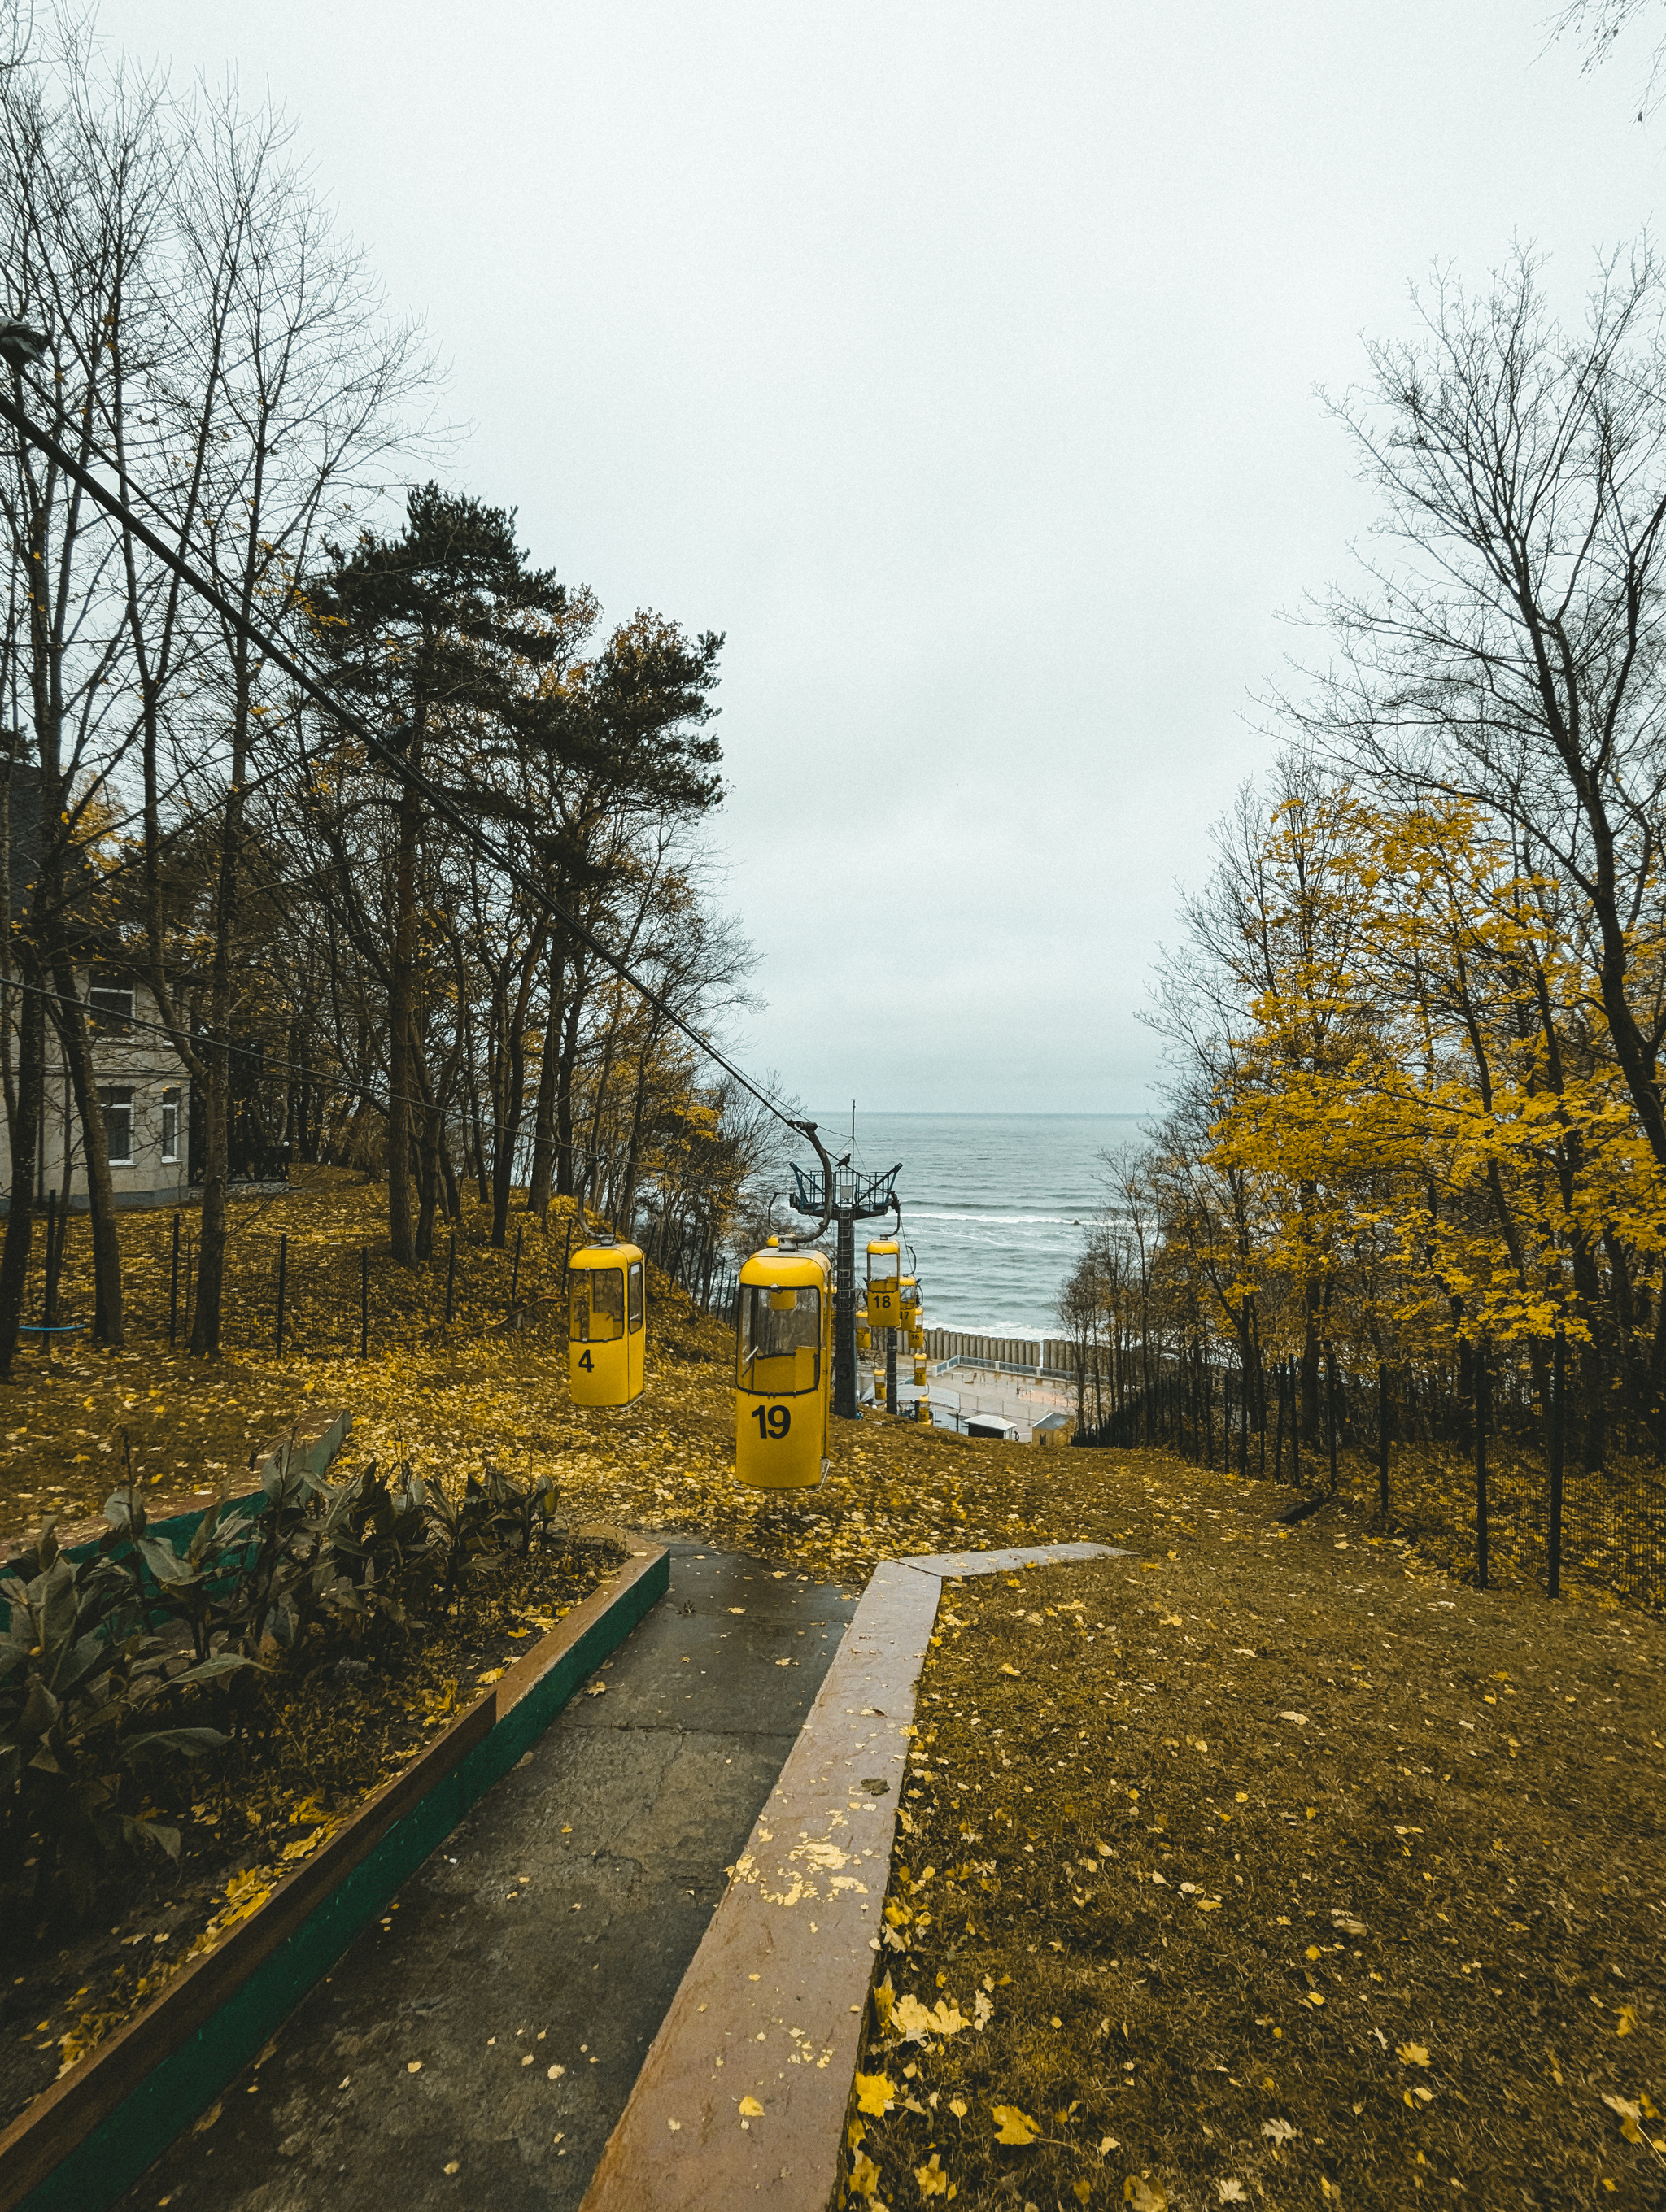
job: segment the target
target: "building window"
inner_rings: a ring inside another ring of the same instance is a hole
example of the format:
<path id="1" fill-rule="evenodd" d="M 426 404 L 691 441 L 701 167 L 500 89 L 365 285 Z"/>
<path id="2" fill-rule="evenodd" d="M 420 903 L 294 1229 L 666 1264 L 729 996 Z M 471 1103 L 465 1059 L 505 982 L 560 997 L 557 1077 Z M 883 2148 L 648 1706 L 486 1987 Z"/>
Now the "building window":
<path id="1" fill-rule="evenodd" d="M 166 1090 L 163 1094 L 161 1114 L 161 1159 L 164 1164 L 176 1164 L 179 1158 L 179 1139 L 180 1091 L 176 1088 Z"/>
<path id="2" fill-rule="evenodd" d="M 100 1095 L 105 1119 L 109 1162 L 112 1167 L 133 1165 L 133 1090 L 130 1087 L 107 1086 L 101 1088 Z"/>
<path id="3" fill-rule="evenodd" d="M 95 984 L 89 989 L 89 1002 L 94 1030 L 99 1034 L 129 1035 L 135 1012 L 135 995 L 133 988 Z"/>

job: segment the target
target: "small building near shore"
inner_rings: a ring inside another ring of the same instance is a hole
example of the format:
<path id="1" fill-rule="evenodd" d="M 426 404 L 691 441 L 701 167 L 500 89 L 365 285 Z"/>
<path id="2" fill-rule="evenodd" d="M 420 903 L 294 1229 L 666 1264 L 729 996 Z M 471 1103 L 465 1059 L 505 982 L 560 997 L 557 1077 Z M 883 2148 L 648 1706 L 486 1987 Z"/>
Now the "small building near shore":
<path id="1" fill-rule="evenodd" d="M 1073 1416 L 1061 1412 L 1055 1412 L 1046 1415 L 1033 1424 L 1031 1441 L 1037 1444 L 1056 1448 L 1068 1444 L 1074 1431 L 1075 1423 Z"/>

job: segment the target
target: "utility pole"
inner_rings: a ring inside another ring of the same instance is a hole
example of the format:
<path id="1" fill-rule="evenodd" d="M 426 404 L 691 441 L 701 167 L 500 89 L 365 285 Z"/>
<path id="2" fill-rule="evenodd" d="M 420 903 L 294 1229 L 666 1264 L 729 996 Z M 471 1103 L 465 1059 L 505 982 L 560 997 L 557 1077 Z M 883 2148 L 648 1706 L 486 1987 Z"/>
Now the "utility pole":
<path id="1" fill-rule="evenodd" d="M 856 1285 L 854 1260 L 854 1228 L 857 1221 L 874 1218 L 893 1209 L 901 1214 L 893 1190 L 901 1164 L 883 1174 L 865 1177 L 849 1165 L 848 1158 L 832 1168 L 832 1194 L 824 1194 L 822 1172 L 807 1173 L 793 1164 L 795 1194 L 792 1202 L 796 1212 L 818 1217 L 830 1212 L 836 1221 L 833 1394 L 833 1413 L 853 1420 L 858 1414 L 856 1345 Z M 895 1346 L 888 1354 L 892 1401 L 895 1396 Z"/>

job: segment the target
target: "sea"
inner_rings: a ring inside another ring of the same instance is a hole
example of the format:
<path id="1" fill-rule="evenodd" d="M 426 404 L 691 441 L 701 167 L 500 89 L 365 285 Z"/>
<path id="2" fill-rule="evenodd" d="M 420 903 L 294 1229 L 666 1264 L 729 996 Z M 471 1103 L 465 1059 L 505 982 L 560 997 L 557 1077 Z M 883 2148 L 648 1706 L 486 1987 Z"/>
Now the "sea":
<path id="1" fill-rule="evenodd" d="M 1004 1335 L 1057 1335 L 1059 1293 L 1108 1199 L 1104 1153 L 1144 1143 L 1151 1124 L 1147 1117 L 1130 1115 L 871 1113 L 856 1112 L 854 1163 L 867 1173 L 901 1164 L 896 1187 L 902 1206 L 902 1237 L 922 1288 L 927 1326 Z M 836 1159 L 850 1145 L 851 1112 L 818 1116 L 823 1139 Z M 857 1224 L 858 1274 L 864 1273 L 864 1224 Z M 891 1234 L 888 1223 L 875 1223 L 869 1235 Z"/>

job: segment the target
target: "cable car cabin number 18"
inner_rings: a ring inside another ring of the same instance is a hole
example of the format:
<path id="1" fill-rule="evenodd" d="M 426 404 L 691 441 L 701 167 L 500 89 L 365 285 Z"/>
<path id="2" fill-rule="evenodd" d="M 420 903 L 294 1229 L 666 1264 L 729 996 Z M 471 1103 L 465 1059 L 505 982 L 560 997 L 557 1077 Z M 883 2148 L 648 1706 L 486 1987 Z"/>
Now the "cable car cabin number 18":
<path id="1" fill-rule="evenodd" d="M 574 1404 L 592 1407 L 621 1407 L 634 1402 L 644 1389 L 645 1309 L 644 1254 L 633 1244 L 587 1246 L 571 1254 L 569 1263 L 569 1387 Z"/>
<path id="2" fill-rule="evenodd" d="M 811 1486 L 825 1474 L 831 1367 L 831 1288 L 827 1258 L 820 1253 L 789 1251 L 772 1243 L 745 1262 L 740 1273 L 736 1402 L 738 1480 L 762 1488 Z"/>

